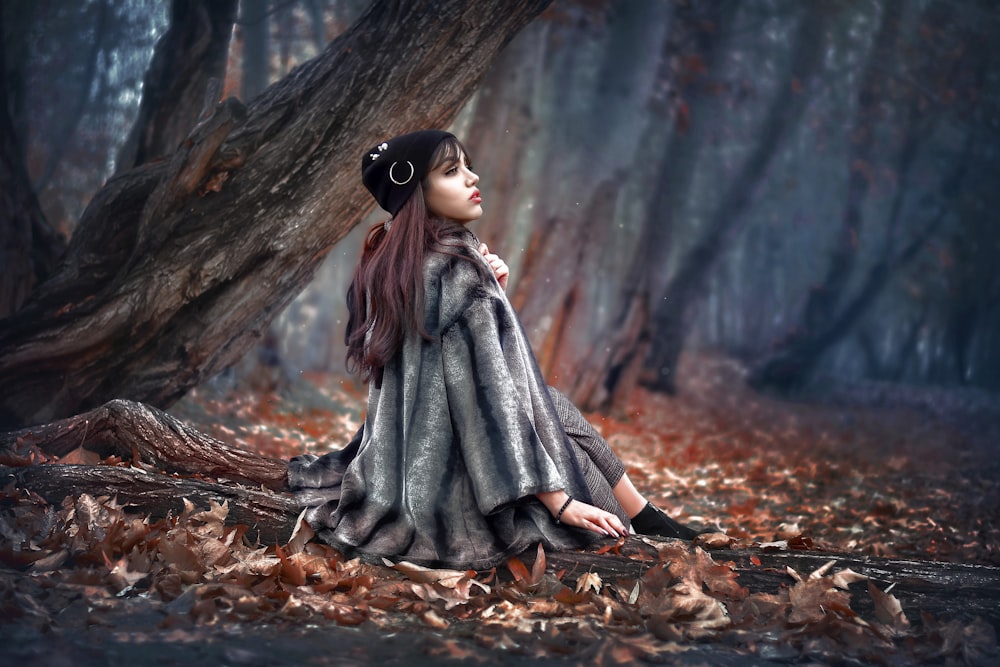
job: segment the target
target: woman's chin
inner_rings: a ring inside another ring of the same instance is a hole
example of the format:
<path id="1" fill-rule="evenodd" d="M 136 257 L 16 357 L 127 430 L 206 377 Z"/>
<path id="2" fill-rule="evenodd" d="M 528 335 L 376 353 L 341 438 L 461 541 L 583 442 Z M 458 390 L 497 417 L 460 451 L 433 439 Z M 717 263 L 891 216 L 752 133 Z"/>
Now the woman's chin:
<path id="1" fill-rule="evenodd" d="M 481 218 L 483 214 L 480 209 L 478 212 L 472 215 L 464 216 L 455 219 L 455 221 L 464 226 L 475 222 Z"/>

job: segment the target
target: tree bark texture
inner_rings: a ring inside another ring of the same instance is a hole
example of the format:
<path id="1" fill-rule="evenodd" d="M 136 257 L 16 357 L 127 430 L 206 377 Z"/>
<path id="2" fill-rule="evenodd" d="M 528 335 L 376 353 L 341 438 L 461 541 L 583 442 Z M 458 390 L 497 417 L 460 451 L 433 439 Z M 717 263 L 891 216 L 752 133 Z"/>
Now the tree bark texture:
<path id="1" fill-rule="evenodd" d="M 141 403 L 117 399 L 88 412 L 48 424 L 0 434 L 0 449 L 11 463 L 38 460 L 57 460 L 79 450 L 81 456 L 89 454 L 98 459 L 116 457 L 148 470 L 191 475 L 217 475 L 274 490 L 286 490 L 286 462 L 237 449 L 201 433 L 166 413 Z"/>
<path id="2" fill-rule="evenodd" d="M 228 523 L 246 525 L 250 539 L 270 544 L 284 544 L 290 538 L 300 509 L 291 496 L 237 484 L 149 473 L 139 469 L 107 465 L 65 465 L 56 464 L 19 467 L 0 466 L 0 480 L 37 494 L 50 504 L 58 506 L 65 497 L 88 494 L 94 497 L 115 496 L 119 504 L 156 519 L 182 513 L 185 498 L 200 508 L 208 508 L 211 502 L 229 505 Z"/>
<path id="3" fill-rule="evenodd" d="M 198 121 L 210 80 L 225 78 L 230 39 L 238 5 L 237 0 L 208 1 L 204 0 L 172 0 L 170 27 L 158 42 L 143 82 L 143 94 L 138 116 L 127 139 L 118 154 L 116 168 L 119 173 L 174 151 Z"/>
<path id="4" fill-rule="evenodd" d="M 115 400 L 85 413 L 41 426 L 0 433 L 0 464 L 9 466 L 1 474 L 21 488 L 29 489 L 55 505 L 67 496 L 85 493 L 95 496 L 116 495 L 119 502 L 158 517 L 183 509 L 182 497 L 207 507 L 209 500 L 230 503 L 232 522 L 248 525 L 262 540 L 281 542 L 290 535 L 299 508 L 287 493 L 286 462 L 235 448 L 202 433 L 166 413 L 138 402 Z M 99 462 L 128 462 L 131 467 L 95 464 Z M 83 463 L 75 465 L 51 463 L 66 460 Z"/>
<path id="5" fill-rule="evenodd" d="M 255 99 L 248 109 L 231 99 L 217 106 L 213 117 L 198 124 L 169 160 L 146 165 L 113 178 L 88 206 L 63 264 L 17 316 L 0 323 L 0 423 L 9 427 L 51 421 L 123 396 L 165 408 L 192 387 L 235 362 L 310 279 L 329 250 L 372 207 L 358 177 L 359 155 L 379 140 L 414 128 L 447 126 L 502 46 L 547 5 L 549 0 L 480 3 L 383 0 L 374 3 L 352 28 L 332 42 L 322 55 L 300 67 Z"/>

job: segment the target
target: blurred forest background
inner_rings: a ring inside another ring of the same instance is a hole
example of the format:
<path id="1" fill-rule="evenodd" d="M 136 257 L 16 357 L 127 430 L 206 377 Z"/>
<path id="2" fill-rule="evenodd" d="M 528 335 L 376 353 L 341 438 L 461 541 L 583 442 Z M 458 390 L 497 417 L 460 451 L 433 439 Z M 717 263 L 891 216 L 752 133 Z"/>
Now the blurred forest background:
<path id="1" fill-rule="evenodd" d="M 555 0 L 498 58 L 452 128 L 465 141 L 482 184 L 486 214 L 473 230 L 512 266 L 511 294 L 548 379 L 588 409 L 622 408 L 636 385 L 674 392 L 681 351 L 710 350 L 738 360 L 752 386 L 783 391 L 850 386 L 934 386 L 987 402 L 1000 388 L 1000 233 L 995 212 L 1000 205 L 1000 12 L 992 0 Z M 16 0 L 3 2 L 4 76 L 7 105 L 32 186 L 50 227 L 67 239 L 91 197 L 112 174 L 157 156 L 138 157 L 133 128 L 154 46 L 171 24 L 171 3 L 148 0 Z M 233 32 L 210 37 L 229 49 L 224 93 L 247 101 L 318 53 L 365 11 L 366 0 L 242 0 Z M 239 365 L 245 375 L 260 363 L 290 373 L 343 369 L 344 296 L 366 227 L 385 215 L 376 211 L 333 249 L 315 279 L 273 323 L 258 349 Z M 16 310 L 18 298 L 7 297 L 2 316 Z M 174 0 L 174 13 L 195 4 Z"/>

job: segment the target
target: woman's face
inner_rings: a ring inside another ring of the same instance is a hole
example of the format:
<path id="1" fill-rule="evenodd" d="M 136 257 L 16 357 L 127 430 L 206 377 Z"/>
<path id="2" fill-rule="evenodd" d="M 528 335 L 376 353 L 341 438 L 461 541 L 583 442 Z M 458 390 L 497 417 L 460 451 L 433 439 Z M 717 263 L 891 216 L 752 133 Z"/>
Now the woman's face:
<path id="1" fill-rule="evenodd" d="M 481 195 L 477 187 L 479 176 L 471 171 L 467 158 L 463 153 L 457 161 L 447 161 L 435 168 L 427 175 L 424 186 L 424 195 L 425 203 L 430 213 L 439 217 L 456 221 L 463 224 L 479 219 L 483 215 Z"/>

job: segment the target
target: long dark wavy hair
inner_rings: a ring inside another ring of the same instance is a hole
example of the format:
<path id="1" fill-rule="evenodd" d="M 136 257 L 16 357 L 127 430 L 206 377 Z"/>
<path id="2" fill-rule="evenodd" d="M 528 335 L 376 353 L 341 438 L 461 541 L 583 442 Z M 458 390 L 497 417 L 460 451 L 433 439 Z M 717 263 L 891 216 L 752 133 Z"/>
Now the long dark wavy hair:
<path id="1" fill-rule="evenodd" d="M 424 293 L 423 269 L 426 256 L 431 252 L 472 259 L 448 249 L 455 247 L 457 239 L 468 232 L 458 223 L 433 217 L 426 207 L 424 193 L 426 177 L 391 221 L 391 230 L 386 222 L 374 225 L 367 235 L 362 253 L 347 294 L 349 317 L 345 334 L 348 372 L 359 374 L 364 382 L 374 381 L 380 386 L 384 367 L 400 349 L 408 333 L 415 330 L 426 340 L 435 340 L 423 325 Z M 431 158 L 427 174 L 444 164 L 459 161 L 466 153 L 461 143 L 455 138 L 445 138 L 437 148 Z M 473 262 L 479 272 L 488 279 L 486 264 L 482 262 Z"/>

